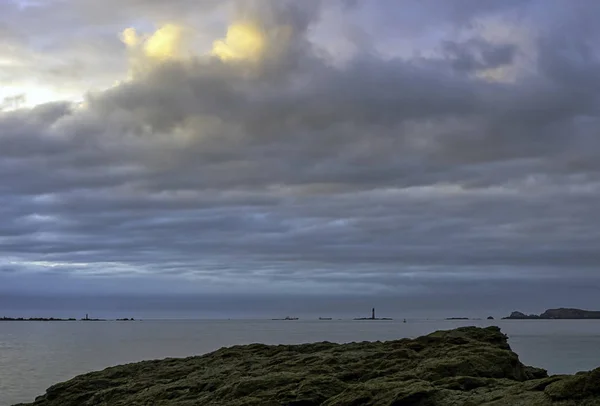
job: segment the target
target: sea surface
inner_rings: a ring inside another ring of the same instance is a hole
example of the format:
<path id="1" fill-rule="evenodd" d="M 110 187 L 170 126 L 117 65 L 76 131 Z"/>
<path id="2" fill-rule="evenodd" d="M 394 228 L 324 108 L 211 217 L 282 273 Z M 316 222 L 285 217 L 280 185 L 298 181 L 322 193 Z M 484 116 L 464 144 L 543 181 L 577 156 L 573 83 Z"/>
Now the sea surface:
<path id="1" fill-rule="evenodd" d="M 0 322 L 0 406 L 22 402 L 30 402 L 52 384 L 72 378 L 76 375 L 120 364 L 144 360 L 204 354 L 224 346 L 253 343 L 288 344 L 321 341 L 341 342 L 387 340 L 423 335 L 437 330 L 472 325 L 482 326 L 497 325 L 508 335 L 510 345 L 524 363 L 545 368 L 552 374 L 571 373 L 600 366 L 600 320 L 482 320 L 472 321 L 423 320 L 366 321 L 336 320 L 329 321 L 309 320 L 287 321 L 257 320 L 217 320 L 194 321 L 166 321 L 99 322 Z"/>

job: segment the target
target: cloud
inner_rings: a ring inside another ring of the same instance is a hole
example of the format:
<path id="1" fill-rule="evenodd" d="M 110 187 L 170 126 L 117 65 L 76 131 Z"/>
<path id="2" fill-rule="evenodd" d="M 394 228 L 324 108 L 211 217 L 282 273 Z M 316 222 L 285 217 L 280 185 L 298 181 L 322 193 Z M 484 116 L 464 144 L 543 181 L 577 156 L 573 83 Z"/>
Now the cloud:
<path id="1" fill-rule="evenodd" d="M 598 226 L 594 220 L 600 187 L 597 161 L 598 83 L 596 50 L 589 43 L 600 34 L 591 26 L 583 34 L 575 30 L 564 36 L 548 28 L 563 22 L 573 29 L 586 13 L 598 13 L 592 5 L 564 18 L 564 3 L 554 2 L 542 14 L 539 1 L 515 2 L 501 7 L 488 2 L 457 2 L 424 16 L 427 4 L 340 5 L 327 2 L 237 2 L 228 21 L 203 31 L 205 19 L 195 25 L 171 15 L 151 25 L 130 18 L 131 6 L 114 15 L 125 22 L 110 33 L 137 73 L 103 91 L 90 92 L 83 105 L 60 102 L 0 113 L 0 218 L 0 250 L 7 259 L 0 266 L 13 282 L 18 275 L 44 274 L 58 286 L 91 289 L 85 281 L 104 281 L 103 289 L 136 290 L 136 284 L 122 285 L 120 281 L 144 280 L 144 292 L 159 292 L 168 280 L 171 291 L 222 293 L 327 292 L 412 295 L 468 290 L 465 284 L 475 284 L 473 295 L 493 282 L 510 289 L 511 283 L 532 286 L 539 280 L 556 287 L 557 280 L 596 281 Z M 330 54 L 342 33 L 351 32 L 352 25 L 371 27 L 346 60 Z M 395 30 L 382 15 L 411 14 L 423 19 L 421 28 Z M 407 38 L 424 47 L 419 55 L 403 49 L 394 54 L 384 52 L 391 42 Z M 139 1 L 140 10 L 154 17 L 163 7 Z M 91 20 L 92 2 L 70 11 Z M 183 2 L 187 14 L 200 16 L 198 2 Z M 501 21 L 520 35 L 505 35 L 497 29 Z"/>
<path id="2" fill-rule="evenodd" d="M 144 37 L 140 36 L 134 28 L 127 28 L 121 33 L 121 38 L 124 43 L 131 51 L 136 53 L 141 51 L 143 56 L 152 60 L 164 61 L 179 58 L 183 56 L 183 28 L 174 24 L 166 24 L 151 35 Z"/>
<path id="3" fill-rule="evenodd" d="M 223 61 L 250 60 L 260 59 L 265 51 L 266 41 L 265 34 L 253 22 L 241 22 L 233 24 L 229 27 L 225 38 L 214 42 L 212 53 Z"/>

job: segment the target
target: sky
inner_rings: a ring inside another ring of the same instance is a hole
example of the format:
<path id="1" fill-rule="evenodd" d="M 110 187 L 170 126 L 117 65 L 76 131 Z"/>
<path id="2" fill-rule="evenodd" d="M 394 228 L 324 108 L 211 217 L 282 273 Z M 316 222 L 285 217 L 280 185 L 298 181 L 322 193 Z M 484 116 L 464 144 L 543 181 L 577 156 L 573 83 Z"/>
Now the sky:
<path id="1" fill-rule="evenodd" d="M 600 277 L 600 51 L 600 3 L 595 0 L 389 0 L 371 1 L 349 0 L 170 0 L 1 0 L 0 9 L 0 311 L 18 313 L 88 307 L 152 315 L 168 308 L 179 314 L 214 317 L 367 312 L 373 304 L 392 316 L 406 313 L 486 316 L 480 312 L 539 312 L 548 307 L 570 306 L 599 309 Z"/>

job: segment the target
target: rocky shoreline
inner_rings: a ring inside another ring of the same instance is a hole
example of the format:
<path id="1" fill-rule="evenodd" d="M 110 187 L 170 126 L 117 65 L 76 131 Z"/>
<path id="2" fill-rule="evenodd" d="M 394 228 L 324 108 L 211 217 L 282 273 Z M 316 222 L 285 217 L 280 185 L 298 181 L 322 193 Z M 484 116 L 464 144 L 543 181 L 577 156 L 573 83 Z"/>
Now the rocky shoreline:
<path id="1" fill-rule="evenodd" d="M 158 405 L 299 406 L 324 405 L 411 405 L 418 406 L 455 405 L 583 405 L 600 405 L 600 368 L 574 375 L 548 376 L 545 370 L 523 365 L 507 343 L 507 338 L 498 327 L 464 327 L 453 330 L 439 331 L 422 337 L 384 342 L 367 342 L 344 344 L 323 343 L 270 346 L 258 344 L 225 348 L 203 356 L 142 362 L 114 367 L 80 376 L 52 387 L 28 406 Z"/>

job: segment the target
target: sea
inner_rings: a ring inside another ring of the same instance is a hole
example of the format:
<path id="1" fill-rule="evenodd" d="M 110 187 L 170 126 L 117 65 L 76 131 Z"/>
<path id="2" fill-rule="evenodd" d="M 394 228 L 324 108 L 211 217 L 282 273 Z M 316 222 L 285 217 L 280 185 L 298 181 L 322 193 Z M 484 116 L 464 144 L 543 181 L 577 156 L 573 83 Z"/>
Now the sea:
<path id="1" fill-rule="evenodd" d="M 0 405 L 4 406 L 22 402 L 31 402 L 53 384 L 70 379 L 76 375 L 116 365 L 144 360 L 205 354 L 225 346 L 254 343 L 289 344 L 327 341 L 340 343 L 362 341 L 392 340 L 406 337 L 412 338 L 438 330 L 451 329 L 462 326 L 499 326 L 509 338 L 509 344 L 525 364 L 546 368 L 551 374 L 570 374 L 600 366 L 600 320 L 421 320 L 365 321 L 343 320 L 300 320 L 287 321 L 261 320 L 144 320 L 129 322 L 116 321 L 94 322 L 0 322 Z"/>

